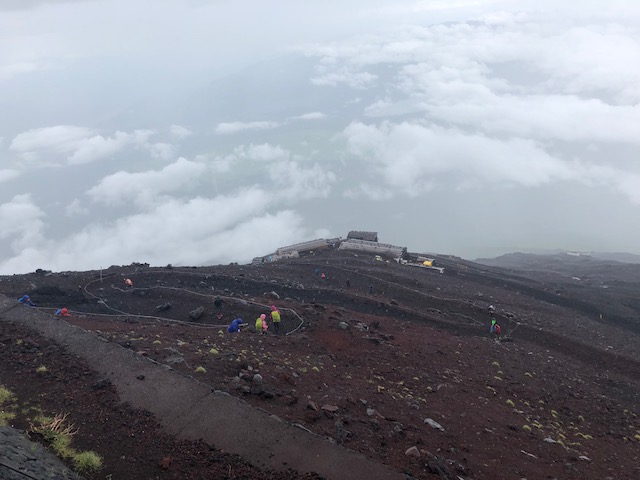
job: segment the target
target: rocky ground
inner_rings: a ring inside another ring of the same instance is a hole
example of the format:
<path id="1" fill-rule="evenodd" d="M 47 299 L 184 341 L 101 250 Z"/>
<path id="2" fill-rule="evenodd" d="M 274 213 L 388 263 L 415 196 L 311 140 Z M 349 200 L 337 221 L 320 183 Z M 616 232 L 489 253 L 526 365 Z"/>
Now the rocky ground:
<path id="1" fill-rule="evenodd" d="M 0 278 L 0 293 L 17 299 L 27 292 L 41 310 L 51 313 L 64 306 L 72 313 L 65 320 L 193 377 L 416 478 L 485 479 L 557 478 L 630 479 L 640 477 L 640 421 L 638 417 L 640 373 L 640 306 L 637 299 L 640 270 L 614 264 L 580 265 L 580 274 L 572 275 L 572 268 L 515 270 L 481 265 L 443 256 L 435 260 L 446 272 L 376 261 L 369 255 L 332 251 L 261 266 L 234 265 L 191 268 L 152 268 L 138 264 L 99 271 L 58 273 L 42 272 Z M 152 416 L 121 403 L 115 390 L 61 347 L 15 324 L 0 322 L 3 361 L 0 365 L 0 382 L 15 393 L 20 403 L 49 412 L 66 412 L 79 430 L 74 440 L 81 449 L 95 450 L 105 458 L 105 467 L 91 478 L 313 478 L 307 474 L 260 471 L 241 458 L 216 450 L 214 446 L 176 439 L 164 433 Z M 282 311 L 282 334 L 257 335 L 253 330 L 254 319 L 274 304 Z M 490 303 L 496 307 L 496 318 L 503 328 L 502 342 L 488 338 Z M 239 334 L 226 334 L 226 325 L 239 314 L 251 325 Z M 14 425 L 29 430 L 29 408 L 22 408 Z M 220 319 L 213 304 L 215 297 L 225 299 Z M 124 285 L 125 277 L 133 280 L 131 289 Z"/>

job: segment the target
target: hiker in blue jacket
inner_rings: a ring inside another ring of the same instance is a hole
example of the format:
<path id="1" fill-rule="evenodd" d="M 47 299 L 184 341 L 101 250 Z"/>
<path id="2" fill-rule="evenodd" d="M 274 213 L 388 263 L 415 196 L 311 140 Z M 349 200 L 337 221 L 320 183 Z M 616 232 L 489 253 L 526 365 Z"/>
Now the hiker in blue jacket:
<path id="1" fill-rule="evenodd" d="M 241 317 L 234 319 L 228 327 L 227 331 L 229 332 L 227 333 L 239 333 L 240 331 L 240 327 L 243 323 L 243 319 L 244 318 Z"/>
<path id="2" fill-rule="evenodd" d="M 35 303 L 33 303 L 29 296 L 29 295 L 24 294 L 19 300 L 18 298 L 19 303 L 21 303 L 30 306 L 36 306 Z"/>

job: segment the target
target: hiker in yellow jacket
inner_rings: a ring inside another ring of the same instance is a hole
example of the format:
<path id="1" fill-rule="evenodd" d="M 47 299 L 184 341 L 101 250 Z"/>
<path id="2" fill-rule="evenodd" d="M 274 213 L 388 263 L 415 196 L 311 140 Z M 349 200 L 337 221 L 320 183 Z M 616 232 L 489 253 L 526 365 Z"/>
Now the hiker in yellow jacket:
<path id="1" fill-rule="evenodd" d="M 281 320 L 280 313 L 274 305 L 272 305 L 271 308 L 270 316 L 274 326 L 275 333 L 278 334 L 280 330 L 280 324 Z"/>
<path id="2" fill-rule="evenodd" d="M 256 320 L 255 324 L 256 332 L 262 334 L 266 334 L 267 328 L 266 320 L 266 316 L 265 314 L 261 314 Z"/>

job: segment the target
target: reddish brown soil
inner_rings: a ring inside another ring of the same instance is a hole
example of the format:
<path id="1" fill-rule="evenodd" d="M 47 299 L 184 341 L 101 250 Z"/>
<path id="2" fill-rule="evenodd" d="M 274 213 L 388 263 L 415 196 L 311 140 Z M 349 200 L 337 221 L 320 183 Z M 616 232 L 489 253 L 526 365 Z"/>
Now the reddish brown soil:
<path id="1" fill-rule="evenodd" d="M 555 272 L 515 272 L 476 265 L 454 259 L 438 258 L 446 274 L 339 252 L 326 252 L 311 257 L 267 265 L 162 269 L 136 265 L 95 272 L 26 275 L 1 278 L 0 292 L 14 298 L 28 292 L 41 308 L 69 307 L 73 315 L 65 320 L 172 367 L 270 412 L 417 478 L 529 479 L 548 478 L 630 479 L 640 477 L 640 421 L 638 417 L 640 382 L 640 324 L 629 288 L 635 277 L 604 290 L 597 285 L 574 287 L 570 276 Z M 281 474 L 258 471 L 243 460 L 206 445 L 181 441 L 163 434 L 153 417 L 119 403 L 116 393 L 64 349 L 6 322 L 0 322 L 3 357 L 0 367 L 0 380 L 22 400 L 50 412 L 67 412 L 78 428 L 78 448 L 95 450 L 105 458 L 105 467 L 95 478 L 265 478 L 307 478 L 292 472 Z M 253 320 L 273 302 L 283 311 L 283 335 L 253 333 Z M 494 304 L 505 338 L 499 343 L 488 338 L 487 305 Z M 224 326 L 240 313 L 251 325 L 239 334 L 228 334 Z M 217 294 L 225 298 L 222 319 L 217 319 L 212 302 Z M 190 310 L 204 306 L 205 317 L 187 325 Z M 259 389 L 245 381 L 258 371 L 265 381 Z M 428 417 L 443 426 L 442 432 L 424 422 Z M 172 308 L 158 313 L 155 307 L 170 301 Z M 123 278 L 133 278 L 134 288 L 125 289 Z M 280 295 L 278 301 L 263 296 L 272 290 Z M 42 364 L 49 370 L 42 375 L 34 371 Z M 404 453 L 416 446 L 419 458 Z M 24 414 L 17 425 L 27 427 Z M 318 267 L 328 278 L 313 273 Z M 140 316 L 162 316 L 165 321 Z"/>

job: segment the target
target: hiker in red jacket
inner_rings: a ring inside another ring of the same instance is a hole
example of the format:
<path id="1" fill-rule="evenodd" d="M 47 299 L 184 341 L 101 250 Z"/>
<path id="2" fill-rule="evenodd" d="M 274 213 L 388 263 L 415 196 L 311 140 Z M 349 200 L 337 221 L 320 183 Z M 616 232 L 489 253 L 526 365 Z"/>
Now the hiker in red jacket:
<path id="1" fill-rule="evenodd" d="M 501 328 L 499 324 L 495 324 L 495 329 L 494 331 L 496 340 L 499 340 L 501 335 Z"/>

